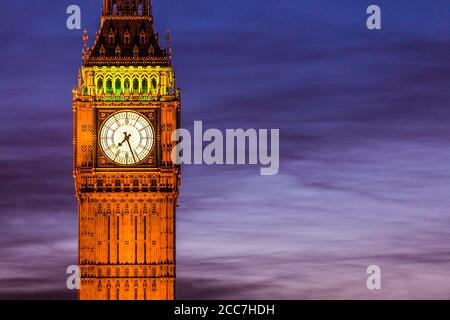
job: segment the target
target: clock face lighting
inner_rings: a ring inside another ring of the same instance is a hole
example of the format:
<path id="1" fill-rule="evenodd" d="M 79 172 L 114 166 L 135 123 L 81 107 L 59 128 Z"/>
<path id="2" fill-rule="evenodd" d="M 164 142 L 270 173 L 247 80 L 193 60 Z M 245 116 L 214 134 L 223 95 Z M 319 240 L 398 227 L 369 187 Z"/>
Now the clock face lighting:
<path id="1" fill-rule="evenodd" d="M 152 126 L 144 116 L 138 113 L 130 111 L 123 111 L 115 114 L 108 118 L 103 125 L 100 132 L 100 145 L 105 155 L 112 161 L 117 164 L 124 165 L 133 165 L 141 162 L 147 158 L 151 152 L 154 144 L 154 132 Z"/>

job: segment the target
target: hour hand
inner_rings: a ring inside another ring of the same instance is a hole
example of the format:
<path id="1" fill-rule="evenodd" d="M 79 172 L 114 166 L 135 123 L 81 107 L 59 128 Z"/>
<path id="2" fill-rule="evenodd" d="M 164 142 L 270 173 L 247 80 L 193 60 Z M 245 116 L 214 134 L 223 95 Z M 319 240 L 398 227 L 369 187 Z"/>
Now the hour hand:
<path id="1" fill-rule="evenodd" d="M 124 132 L 125 137 L 123 141 L 117 145 L 120 147 L 122 147 L 125 142 L 128 141 L 128 140 L 131 135 L 129 137 L 127 133 L 128 132 Z"/>

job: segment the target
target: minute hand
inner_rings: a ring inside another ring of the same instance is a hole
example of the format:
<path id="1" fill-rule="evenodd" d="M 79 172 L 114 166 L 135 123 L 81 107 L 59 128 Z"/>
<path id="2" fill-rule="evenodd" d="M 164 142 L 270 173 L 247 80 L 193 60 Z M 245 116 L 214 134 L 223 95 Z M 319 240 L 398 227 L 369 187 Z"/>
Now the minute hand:
<path id="1" fill-rule="evenodd" d="M 137 162 L 135 158 L 135 156 L 130 143 L 128 138 L 127 141 L 127 142 L 132 155 L 135 163 Z"/>

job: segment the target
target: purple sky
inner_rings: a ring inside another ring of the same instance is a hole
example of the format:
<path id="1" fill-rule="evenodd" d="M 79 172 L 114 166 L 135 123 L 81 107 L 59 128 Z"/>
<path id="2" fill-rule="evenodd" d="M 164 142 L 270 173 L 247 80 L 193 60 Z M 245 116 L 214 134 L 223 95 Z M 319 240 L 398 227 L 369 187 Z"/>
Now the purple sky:
<path id="1" fill-rule="evenodd" d="M 278 176 L 260 177 L 258 168 L 242 166 L 190 166 L 184 168 L 181 201 L 177 219 L 178 297 L 182 299 L 332 299 L 387 299 L 424 298 L 450 299 L 450 40 L 450 14 L 448 1 L 253 0 L 199 1 L 154 0 L 154 12 L 159 33 L 172 30 L 178 84 L 183 90 L 183 127 L 191 128 L 194 120 L 202 120 L 205 127 L 230 128 L 281 128 L 281 168 Z M 77 217 L 71 172 L 72 158 L 72 124 L 71 89 L 76 83 L 76 71 L 81 62 L 81 31 L 67 31 L 65 24 L 67 5 L 76 4 L 82 7 L 83 21 L 92 36 L 99 24 L 100 0 L 40 1 L 24 0 L 2 4 L 0 23 L 1 104 L 0 151 L 0 298 L 75 298 L 65 287 L 65 268 L 77 262 Z M 382 7 L 383 31 L 368 31 L 365 26 L 367 6 L 375 3 Z M 366 289 L 366 267 L 377 263 L 382 269 L 382 291 L 373 292 Z"/>

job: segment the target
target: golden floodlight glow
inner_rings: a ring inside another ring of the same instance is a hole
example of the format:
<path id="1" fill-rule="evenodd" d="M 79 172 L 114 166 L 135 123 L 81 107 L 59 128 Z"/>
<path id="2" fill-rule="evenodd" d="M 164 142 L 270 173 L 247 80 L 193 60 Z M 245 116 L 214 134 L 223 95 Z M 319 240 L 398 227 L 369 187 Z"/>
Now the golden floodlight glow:
<path id="1" fill-rule="evenodd" d="M 78 85 L 73 91 L 74 133 L 73 139 L 75 191 L 78 203 L 79 231 L 79 249 L 78 262 L 81 274 L 80 300 L 175 300 L 176 261 L 175 246 L 175 220 L 181 176 L 180 167 L 172 163 L 171 152 L 175 145 L 171 138 L 173 132 L 180 127 L 180 91 L 176 86 L 176 78 L 171 62 L 171 48 L 168 40 L 165 48 L 161 48 L 153 26 L 150 0 L 137 0 L 141 6 L 117 6 L 117 0 L 104 0 L 101 24 L 92 47 L 85 45 L 83 51 L 83 64 L 78 74 Z"/>

